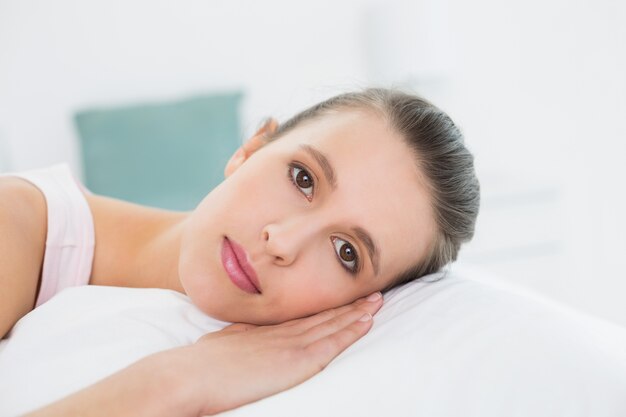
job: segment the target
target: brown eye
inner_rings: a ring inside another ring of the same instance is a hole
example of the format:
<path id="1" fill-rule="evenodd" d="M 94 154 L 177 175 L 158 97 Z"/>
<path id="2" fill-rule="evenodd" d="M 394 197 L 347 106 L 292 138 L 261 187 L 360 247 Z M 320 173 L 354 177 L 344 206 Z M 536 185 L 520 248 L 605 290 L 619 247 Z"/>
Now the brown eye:
<path id="1" fill-rule="evenodd" d="M 296 176 L 296 181 L 297 185 L 305 189 L 307 189 L 312 186 L 312 181 L 309 175 L 306 171 L 302 170 L 299 171 Z"/>
<path id="2" fill-rule="evenodd" d="M 331 238 L 341 264 L 349 273 L 355 274 L 358 270 L 358 255 L 356 250 L 353 245 L 346 241 L 337 237 L 333 237 Z"/>
<path id="3" fill-rule="evenodd" d="M 343 244 L 340 249 L 340 255 L 342 259 L 348 262 L 350 262 L 356 259 L 355 252 L 354 254 L 354 249 L 348 244 Z"/>
<path id="4" fill-rule="evenodd" d="M 313 196 L 314 182 L 312 177 L 307 170 L 301 167 L 294 164 L 290 164 L 287 174 L 292 183 L 301 191 L 310 202 Z"/>

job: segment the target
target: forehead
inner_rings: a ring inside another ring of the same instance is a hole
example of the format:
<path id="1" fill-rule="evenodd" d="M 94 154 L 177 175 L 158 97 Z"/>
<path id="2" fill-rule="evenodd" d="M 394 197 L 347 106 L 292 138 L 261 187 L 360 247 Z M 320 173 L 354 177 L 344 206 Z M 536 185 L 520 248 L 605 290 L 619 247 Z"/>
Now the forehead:
<path id="1" fill-rule="evenodd" d="M 368 111 L 344 111 L 329 114 L 299 126 L 279 140 L 292 152 L 303 154 L 302 145 L 312 146 L 326 155 L 336 174 L 338 186 L 334 192 L 324 183 L 324 203 L 338 220 L 352 226 L 359 226 L 368 231 L 380 250 L 380 272 L 382 276 L 393 276 L 414 264 L 418 259 L 422 259 L 434 235 L 434 225 L 429 194 L 415 160 L 414 154 L 408 147 L 399 133 L 394 131 L 381 115 Z M 324 177 L 317 165 L 311 163 L 312 168 L 317 169 L 320 180 Z"/>

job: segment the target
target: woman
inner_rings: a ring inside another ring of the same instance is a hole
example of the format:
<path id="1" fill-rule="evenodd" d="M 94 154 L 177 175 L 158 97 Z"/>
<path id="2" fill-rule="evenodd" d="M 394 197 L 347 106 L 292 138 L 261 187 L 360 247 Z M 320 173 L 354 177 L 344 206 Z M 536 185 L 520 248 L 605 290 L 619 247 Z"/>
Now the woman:
<path id="1" fill-rule="evenodd" d="M 89 284 L 167 288 L 185 293 L 202 311 L 220 320 L 243 323 L 204 337 L 194 345 L 154 355 L 40 412 L 46 415 L 66 415 L 72 410 L 113 415 L 137 415 L 137 409 L 148 415 L 196 415 L 217 413 L 278 392 L 310 377 L 371 328 L 371 317 L 383 304 L 379 292 L 437 270 L 456 258 L 460 245 L 472 237 L 479 204 L 479 190 L 471 155 L 463 145 L 461 134 L 446 114 L 419 98 L 392 90 L 371 89 L 334 97 L 303 112 L 277 128 L 273 120 L 266 124 L 233 157 L 226 167 L 227 180 L 211 191 L 192 213 L 175 213 L 145 208 L 94 195 L 85 195 L 94 220 L 96 243 Z M 13 276 L 20 267 L 20 282 L 3 282 L 16 300 L 3 325 L 8 330 L 34 303 L 41 264 L 28 270 L 19 259 L 42 259 L 45 234 L 45 200 L 35 188 L 22 182 L 17 188 L 22 197 L 5 203 L 3 229 L 14 234 L 19 230 L 26 236 L 14 252 L 5 276 Z"/>

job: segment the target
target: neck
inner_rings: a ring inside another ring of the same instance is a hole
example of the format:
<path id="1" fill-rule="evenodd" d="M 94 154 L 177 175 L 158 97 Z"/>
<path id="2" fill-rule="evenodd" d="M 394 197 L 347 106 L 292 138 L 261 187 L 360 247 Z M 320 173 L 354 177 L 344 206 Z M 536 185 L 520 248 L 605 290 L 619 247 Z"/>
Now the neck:
<path id="1" fill-rule="evenodd" d="M 101 196 L 90 196 L 88 200 L 94 219 L 96 246 L 90 284 L 128 287 L 157 288 L 171 289 L 184 293 L 178 274 L 178 263 L 180 243 L 185 222 L 190 213 L 184 212 L 176 212 L 146 207 Z"/>

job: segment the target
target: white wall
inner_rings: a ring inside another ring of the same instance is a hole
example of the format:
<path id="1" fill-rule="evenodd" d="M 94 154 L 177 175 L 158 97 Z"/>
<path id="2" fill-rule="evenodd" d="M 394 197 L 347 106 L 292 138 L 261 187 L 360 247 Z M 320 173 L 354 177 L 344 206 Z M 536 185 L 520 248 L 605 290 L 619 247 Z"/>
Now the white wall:
<path id="1" fill-rule="evenodd" d="M 129 1 L 27 0 L 1 0 L 0 8 L 0 133 L 9 140 L 13 167 L 20 169 L 66 160 L 80 173 L 71 118 L 74 111 L 85 106 L 113 104 L 151 99 L 162 99 L 218 89 L 244 88 L 249 96 L 246 105 L 246 131 L 251 131 L 264 116 L 303 105 L 335 91 L 338 86 L 357 84 L 362 69 L 358 21 L 352 17 L 353 2 L 320 1 L 301 3 L 282 1 L 163 1 L 143 0 Z"/>
<path id="2" fill-rule="evenodd" d="M 626 203 L 626 167 L 622 162 L 626 155 L 626 127 L 623 122 L 626 112 L 626 3 L 615 1 L 567 1 L 563 0 L 516 2 L 480 0 L 473 2 L 454 1 L 450 10 L 456 33 L 458 64 L 451 89 L 455 94 L 450 110 L 462 126 L 476 154 L 485 182 L 497 183 L 486 173 L 493 172 L 507 179 L 512 176 L 536 194 L 517 205 L 523 212 L 511 212 L 507 222 L 492 221 L 494 227 L 481 229 L 479 239 L 488 240 L 487 234 L 501 235 L 504 227 L 517 230 L 516 236 L 535 229 L 537 242 L 547 243 L 544 250 L 510 262 L 495 262 L 490 267 L 497 271 L 510 275 L 512 280 L 584 309 L 626 324 Z M 501 196 L 503 187 L 516 183 L 499 179 L 501 184 L 486 191 Z M 496 203 L 485 206 L 484 214 L 493 213 Z"/>
<path id="3" fill-rule="evenodd" d="M 626 173 L 622 160 L 626 155 L 626 47 L 626 3 L 612 0 L 544 1 L 448 0 L 444 9 L 450 44 L 441 42 L 448 58 L 445 82 L 436 86 L 423 84 L 423 91 L 449 112 L 465 132 L 468 144 L 475 154 L 485 196 L 476 238 L 463 254 L 461 262 L 486 268 L 502 279 L 530 288 L 576 307 L 626 325 L 626 219 L 626 200 L 623 183 Z M 71 118 L 77 108 L 176 97 L 194 93 L 235 88 L 246 89 L 243 131 L 250 133 L 263 116 L 273 115 L 284 118 L 303 106 L 341 90 L 368 85 L 376 74 L 371 65 L 371 29 L 364 17 L 375 0 L 289 2 L 285 0 L 154 1 L 0 0 L 0 169 L 24 169 L 67 160 L 78 175 L 81 170 Z M 384 5 L 410 9 L 411 0 L 397 0 Z M 408 47 L 404 53 L 419 56 L 421 52 Z"/>

